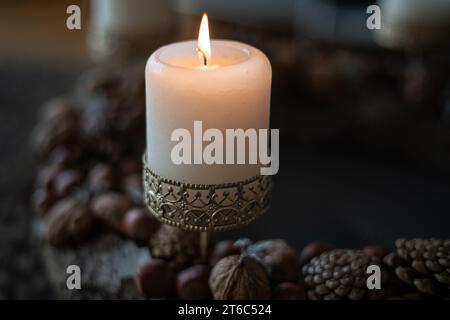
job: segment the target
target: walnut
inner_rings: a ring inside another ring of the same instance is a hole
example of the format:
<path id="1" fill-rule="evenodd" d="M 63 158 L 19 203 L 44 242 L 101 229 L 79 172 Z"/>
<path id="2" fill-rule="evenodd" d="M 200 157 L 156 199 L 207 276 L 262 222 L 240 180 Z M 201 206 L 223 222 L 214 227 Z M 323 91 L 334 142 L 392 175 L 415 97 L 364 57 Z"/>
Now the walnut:
<path id="1" fill-rule="evenodd" d="M 65 198 L 54 205 L 48 214 L 49 216 L 46 238 L 50 244 L 58 248 L 80 244 L 92 236 L 97 229 L 97 222 L 94 216 L 91 215 L 89 208 L 79 201 L 73 198 Z"/>
<path id="2" fill-rule="evenodd" d="M 269 278 L 265 268 L 252 256 L 244 255 L 234 255 L 223 258 L 219 261 L 212 270 L 209 280 L 210 287 L 215 300 L 236 300 L 257 299 L 255 300 L 268 299 L 271 297 L 271 291 Z"/>
<path id="3" fill-rule="evenodd" d="M 271 240 L 261 241 L 250 246 L 247 250 L 251 253 L 256 255 L 269 270 L 270 278 L 273 282 L 277 283 L 286 281 L 291 282 L 296 282 L 300 278 L 301 272 L 299 257 L 295 249 L 289 245 L 286 241 L 279 239 L 275 239 Z"/>

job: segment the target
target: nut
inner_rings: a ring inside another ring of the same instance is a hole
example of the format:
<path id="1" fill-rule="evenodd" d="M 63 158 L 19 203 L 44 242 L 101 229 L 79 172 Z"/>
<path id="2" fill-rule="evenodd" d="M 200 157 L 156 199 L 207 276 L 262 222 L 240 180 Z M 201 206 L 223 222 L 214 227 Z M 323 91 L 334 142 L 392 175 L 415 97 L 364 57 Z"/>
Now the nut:
<path id="1" fill-rule="evenodd" d="M 77 245 L 83 242 L 89 238 L 95 233 L 97 225 L 96 219 L 91 214 L 87 206 L 73 198 L 65 198 L 54 205 L 48 214 L 49 216 L 47 234 L 47 239 L 51 245 L 60 248 L 66 246 Z"/>
<path id="2" fill-rule="evenodd" d="M 124 217 L 122 227 L 123 232 L 130 238 L 138 242 L 144 243 L 148 243 L 151 237 L 160 227 L 160 223 L 156 220 L 149 216 L 149 214 L 142 208 L 136 207 L 127 211 Z"/>
<path id="3" fill-rule="evenodd" d="M 112 167 L 106 164 L 98 164 L 92 168 L 89 173 L 88 178 L 89 188 L 92 193 L 97 195 L 105 192 L 110 191 L 114 188 L 115 184 L 115 179 Z"/>
<path id="4" fill-rule="evenodd" d="M 208 282 L 210 271 L 210 266 L 202 265 L 198 264 L 190 267 L 182 271 L 177 275 L 176 284 L 176 289 L 178 297 L 185 300 L 201 300 L 210 299 L 211 294 Z"/>
<path id="5" fill-rule="evenodd" d="M 165 261 L 161 259 L 152 259 L 147 262 L 139 267 L 136 278 L 136 283 L 139 290 L 142 295 L 148 298 L 160 298 L 169 296 L 173 289 L 174 285 L 175 276 L 173 271 L 169 264 Z"/>
<path id="6" fill-rule="evenodd" d="M 333 247 L 327 244 L 320 241 L 313 241 L 304 247 L 300 255 L 300 261 L 301 265 L 304 265 L 309 262 L 312 258 L 318 256 L 323 253 L 332 249 Z"/>
<path id="7" fill-rule="evenodd" d="M 217 243 L 214 248 L 210 259 L 210 266 L 214 266 L 218 261 L 227 256 L 239 254 L 241 253 L 239 248 L 235 246 L 233 241 L 229 240 L 224 240 Z"/>
<path id="8" fill-rule="evenodd" d="M 110 192 L 96 196 L 92 201 L 91 205 L 91 209 L 94 215 L 100 219 L 112 228 L 118 231 L 121 231 L 122 223 L 125 213 L 130 209 L 132 205 L 130 200 L 124 195 L 118 193 L 114 193 Z"/>
<path id="9" fill-rule="evenodd" d="M 233 255 L 221 259 L 212 269 L 209 281 L 210 286 L 214 299 L 219 300 L 224 300 L 269 299 L 271 295 L 270 283 L 268 275 L 264 267 L 252 257 L 247 255 Z"/>
<path id="10" fill-rule="evenodd" d="M 289 245 L 286 241 L 279 239 L 261 241 L 251 245 L 248 249 L 249 252 L 257 255 L 268 268 L 271 280 L 276 283 L 288 281 L 295 282 L 300 278 L 301 272 L 298 255 L 295 249 Z"/>

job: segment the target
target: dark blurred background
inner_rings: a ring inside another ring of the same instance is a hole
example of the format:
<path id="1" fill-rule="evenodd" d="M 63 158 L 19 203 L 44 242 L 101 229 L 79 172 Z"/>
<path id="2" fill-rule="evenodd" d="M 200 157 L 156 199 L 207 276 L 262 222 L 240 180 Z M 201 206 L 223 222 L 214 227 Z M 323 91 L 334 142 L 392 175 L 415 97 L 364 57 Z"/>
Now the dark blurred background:
<path id="1" fill-rule="evenodd" d="M 0 2 L 0 130 L 2 151 L 0 158 L 0 298 L 50 298 L 54 296 L 47 282 L 38 247 L 34 243 L 31 230 L 33 217 L 30 201 L 39 160 L 30 147 L 30 137 L 37 122 L 40 106 L 50 98 L 72 93 L 81 76 L 94 69 L 108 70 L 144 62 L 154 49 L 166 43 L 197 37 L 199 18 L 204 10 L 209 13 L 211 37 L 240 40 L 258 47 L 268 55 L 273 67 L 273 81 L 271 126 L 281 129 L 280 171 L 276 177 L 272 210 L 251 226 L 217 237 L 285 238 L 299 249 L 312 240 L 319 239 L 338 246 L 357 248 L 372 242 L 390 246 L 396 238 L 423 236 L 448 237 L 450 222 L 450 28 L 450 1 L 441 0 L 423 1 L 384 0 L 378 3 L 381 8 L 381 30 L 368 30 L 366 8 L 374 1 L 250 0 L 219 0 L 83 1 L 19 0 Z M 67 30 L 66 25 L 66 7 L 75 3 L 81 7 L 81 30 Z"/>

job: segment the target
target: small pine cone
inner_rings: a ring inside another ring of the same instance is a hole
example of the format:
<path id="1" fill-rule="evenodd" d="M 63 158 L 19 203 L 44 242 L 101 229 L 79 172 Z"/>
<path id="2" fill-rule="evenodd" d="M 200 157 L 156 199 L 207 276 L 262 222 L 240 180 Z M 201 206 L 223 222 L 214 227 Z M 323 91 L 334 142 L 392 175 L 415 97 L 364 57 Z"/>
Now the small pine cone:
<path id="1" fill-rule="evenodd" d="M 308 288 L 307 294 L 309 300 L 340 300 L 344 299 L 357 300 L 368 298 L 367 277 L 368 276 L 366 272 L 369 265 L 377 265 L 381 267 L 379 258 L 368 256 L 362 251 L 356 250 L 336 249 L 324 253 L 311 259 L 311 261 L 303 267 L 304 281 Z M 381 279 L 383 284 L 385 278 L 384 271 L 382 268 L 382 274 Z"/>
<path id="2" fill-rule="evenodd" d="M 431 238 L 433 239 L 398 239 L 395 244 L 397 249 L 396 253 L 389 254 L 384 259 L 385 263 L 394 270 L 395 273 L 400 280 L 414 287 L 422 293 L 433 295 L 450 293 L 450 239 L 445 240 Z"/>
<path id="3" fill-rule="evenodd" d="M 153 257 L 166 259 L 170 260 L 175 268 L 178 269 L 182 268 L 195 261 L 200 257 L 200 242 L 199 233 L 185 231 L 178 228 L 163 224 L 150 240 L 150 245 Z"/>

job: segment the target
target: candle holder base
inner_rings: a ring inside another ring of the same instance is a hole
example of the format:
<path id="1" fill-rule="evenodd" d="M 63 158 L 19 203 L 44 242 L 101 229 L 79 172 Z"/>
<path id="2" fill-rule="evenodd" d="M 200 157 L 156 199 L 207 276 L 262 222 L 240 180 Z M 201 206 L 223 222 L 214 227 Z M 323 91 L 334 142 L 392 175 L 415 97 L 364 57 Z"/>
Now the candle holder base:
<path id="1" fill-rule="evenodd" d="M 176 181 L 159 176 L 148 167 L 145 154 L 143 160 L 143 171 L 144 201 L 151 214 L 163 223 L 168 224 L 189 231 L 207 232 L 228 230 L 241 227 L 250 223 L 268 210 L 271 197 L 271 176 L 256 176 L 243 181 L 221 184 L 193 184 Z"/>

